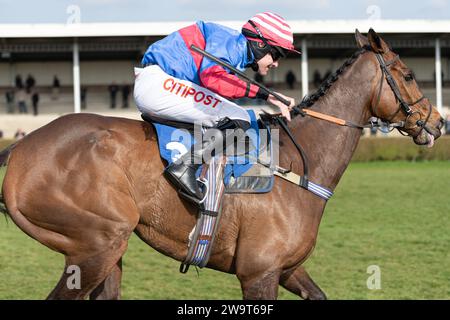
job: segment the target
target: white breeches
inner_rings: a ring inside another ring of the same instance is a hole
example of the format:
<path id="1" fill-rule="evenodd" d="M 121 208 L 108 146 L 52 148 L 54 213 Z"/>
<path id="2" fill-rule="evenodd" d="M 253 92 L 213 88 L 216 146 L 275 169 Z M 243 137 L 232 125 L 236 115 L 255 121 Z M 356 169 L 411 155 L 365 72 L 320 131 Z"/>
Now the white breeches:
<path id="1" fill-rule="evenodd" d="M 213 126 L 221 119 L 227 117 L 231 119 L 238 119 L 250 122 L 250 118 L 247 113 L 243 108 L 213 92 L 189 81 L 178 79 L 167 74 L 158 65 L 154 65 L 143 68 L 135 68 L 135 79 L 134 96 L 137 107 L 141 113 L 146 113 L 163 119 L 179 121 L 191 123 L 200 123 L 205 126 Z"/>

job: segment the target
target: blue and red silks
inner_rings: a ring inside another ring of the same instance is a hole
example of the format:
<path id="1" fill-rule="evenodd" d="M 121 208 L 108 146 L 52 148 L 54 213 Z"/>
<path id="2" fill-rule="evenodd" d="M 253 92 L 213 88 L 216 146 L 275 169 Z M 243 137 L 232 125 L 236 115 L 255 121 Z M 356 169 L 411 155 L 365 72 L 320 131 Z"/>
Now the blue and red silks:
<path id="1" fill-rule="evenodd" d="M 255 98 L 259 92 L 259 88 L 255 85 L 243 81 L 226 69 L 200 54 L 190 49 L 192 44 L 202 49 L 242 71 L 253 63 L 254 59 L 253 55 L 248 48 L 247 39 L 240 32 L 218 24 L 199 21 L 194 24 L 181 29 L 150 45 L 142 60 L 142 65 L 154 64 L 159 66 L 165 73 L 178 79 L 190 81 L 206 88 L 228 99 L 236 99 L 245 97 Z"/>

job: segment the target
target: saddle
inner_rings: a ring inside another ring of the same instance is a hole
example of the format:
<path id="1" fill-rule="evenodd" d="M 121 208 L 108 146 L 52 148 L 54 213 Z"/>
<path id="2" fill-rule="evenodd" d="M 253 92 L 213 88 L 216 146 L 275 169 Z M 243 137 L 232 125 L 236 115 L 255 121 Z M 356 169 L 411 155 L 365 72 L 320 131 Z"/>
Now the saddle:
<path id="1" fill-rule="evenodd" d="M 271 134 L 269 125 L 262 122 L 256 115 L 253 110 L 247 110 L 251 120 L 251 129 L 247 131 L 247 136 L 245 150 L 249 152 L 245 154 L 238 154 L 233 157 L 227 157 L 227 163 L 224 170 L 225 193 L 266 193 L 271 191 L 274 183 L 274 174 L 272 168 L 272 153 Z M 153 125 L 157 133 L 160 156 L 169 164 L 176 160 L 181 154 L 188 151 L 195 142 L 194 133 L 194 124 L 190 123 L 164 119 L 148 114 L 141 114 L 142 119 Z"/>

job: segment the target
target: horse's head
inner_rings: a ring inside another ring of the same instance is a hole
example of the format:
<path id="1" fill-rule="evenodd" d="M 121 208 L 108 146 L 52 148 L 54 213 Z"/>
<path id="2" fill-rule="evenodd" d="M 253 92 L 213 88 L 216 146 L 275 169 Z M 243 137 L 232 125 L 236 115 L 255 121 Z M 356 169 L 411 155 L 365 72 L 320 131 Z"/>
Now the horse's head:
<path id="1" fill-rule="evenodd" d="M 393 52 L 385 41 L 371 28 L 367 37 L 363 36 L 357 29 L 355 35 L 357 43 L 360 48 L 367 48 L 374 53 L 380 72 L 380 77 L 374 80 L 374 92 L 371 103 L 371 111 L 374 116 L 389 122 L 404 122 L 404 126 L 398 129 L 411 136 L 416 144 L 432 146 L 435 139 L 439 138 L 444 121 L 438 111 L 422 93 L 417 83 L 413 72 L 402 62 L 397 54 Z"/>

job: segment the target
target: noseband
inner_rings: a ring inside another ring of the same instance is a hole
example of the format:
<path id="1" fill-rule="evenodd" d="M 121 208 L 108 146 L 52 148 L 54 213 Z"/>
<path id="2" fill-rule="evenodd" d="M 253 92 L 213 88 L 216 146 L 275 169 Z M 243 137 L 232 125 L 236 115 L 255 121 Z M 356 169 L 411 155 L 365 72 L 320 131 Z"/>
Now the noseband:
<path id="1" fill-rule="evenodd" d="M 386 122 L 391 123 L 391 120 L 402 110 L 407 116 L 402 126 L 397 126 L 397 128 L 402 135 L 406 135 L 402 131 L 406 130 L 406 126 L 410 117 L 416 113 L 419 114 L 420 119 L 416 121 L 416 125 L 421 128 L 417 134 L 411 137 L 416 138 L 426 126 L 427 123 L 431 115 L 432 109 L 431 102 L 428 106 L 429 109 L 428 114 L 425 120 L 423 120 L 419 111 L 414 111 L 410 108 L 425 99 L 425 96 L 423 95 L 418 99 L 411 103 L 407 103 L 402 97 L 398 86 L 389 69 L 391 65 L 392 65 L 399 59 L 399 55 L 397 55 L 390 61 L 386 62 L 381 54 L 376 53 L 376 57 L 380 65 L 382 71 L 377 99 L 376 103 L 374 107 L 372 107 L 372 112 L 375 116 L 377 114 L 376 112 L 381 99 L 381 95 L 384 81 L 384 77 L 389 85 L 397 101 L 399 106 L 397 110 Z"/>

